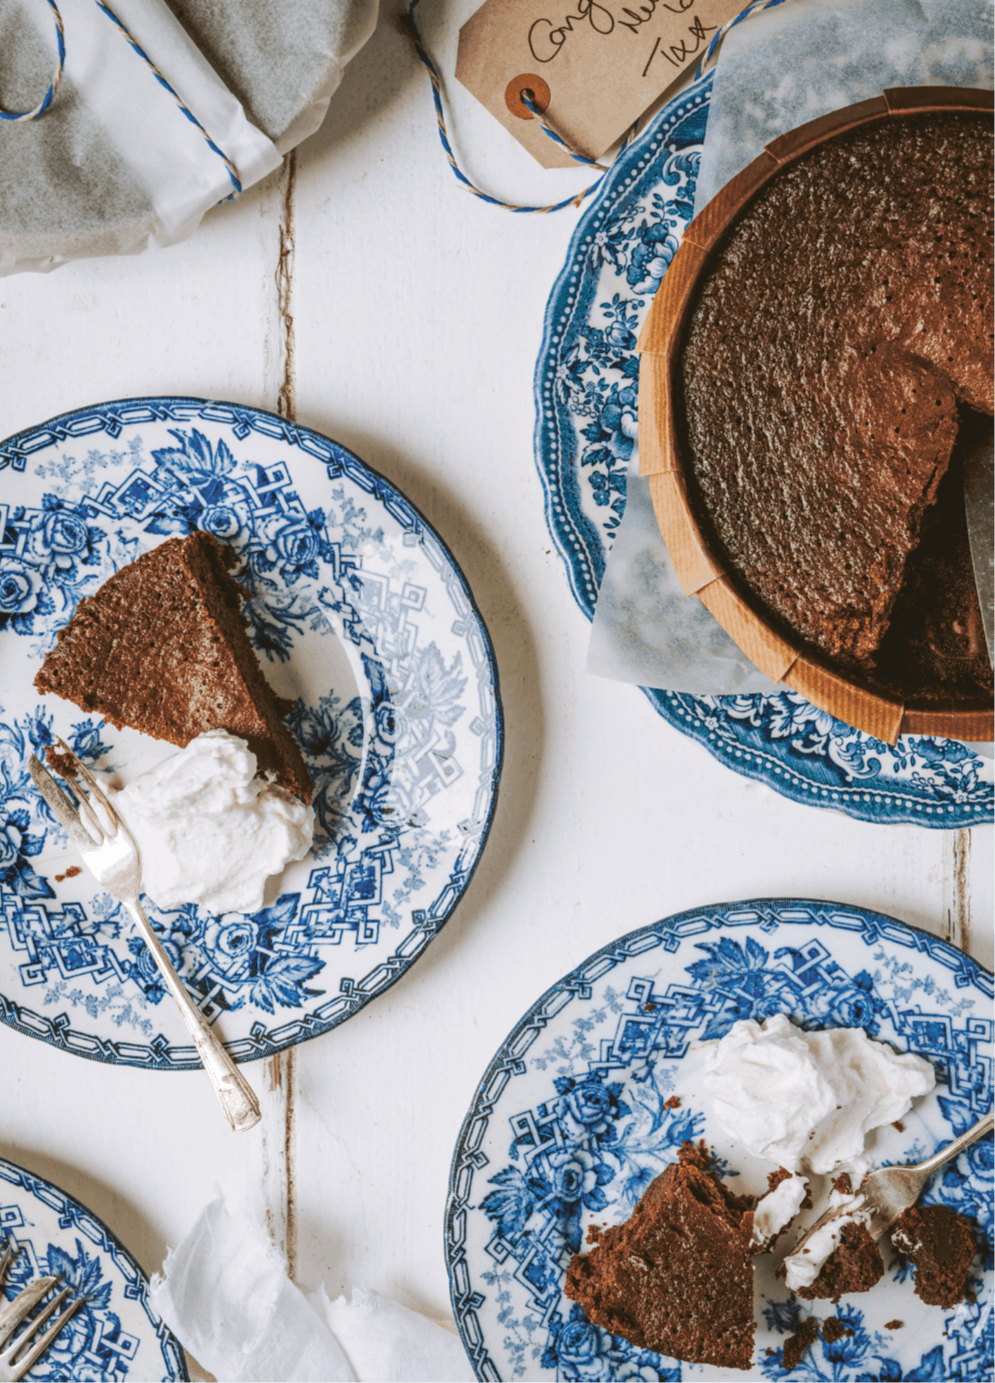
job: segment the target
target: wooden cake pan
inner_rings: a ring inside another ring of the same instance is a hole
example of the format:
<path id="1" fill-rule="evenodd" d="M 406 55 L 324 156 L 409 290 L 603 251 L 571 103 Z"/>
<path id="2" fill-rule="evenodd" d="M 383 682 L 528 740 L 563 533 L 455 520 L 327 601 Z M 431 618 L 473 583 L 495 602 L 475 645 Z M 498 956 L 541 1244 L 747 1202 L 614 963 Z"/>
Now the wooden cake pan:
<path id="1" fill-rule="evenodd" d="M 919 87 L 889 89 L 880 97 L 851 105 L 804 124 L 771 142 L 757 158 L 727 184 L 689 224 L 654 299 L 636 347 L 642 355 L 639 383 L 639 441 L 641 474 L 648 477 L 657 520 L 685 593 L 697 596 L 762 673 L 802 694 L 813 704 L 862 731 L 891 744 L 903 733 L 943 736 L 989 742 L 995 734 L 995 717 L 991 709 L 947 710 L 904 704 L 871 692 L 822 661 L 813 651 L 774 630 L 742 596 L 708 545 L 689 506 L 675 413 L 676 379 L 686 319 L 699 282 L 719 241 L 745 206 L 778 171 L 817 145 L 860 126 L 915 112 L 992 112 L 993 92 L 969 88 Z"/>

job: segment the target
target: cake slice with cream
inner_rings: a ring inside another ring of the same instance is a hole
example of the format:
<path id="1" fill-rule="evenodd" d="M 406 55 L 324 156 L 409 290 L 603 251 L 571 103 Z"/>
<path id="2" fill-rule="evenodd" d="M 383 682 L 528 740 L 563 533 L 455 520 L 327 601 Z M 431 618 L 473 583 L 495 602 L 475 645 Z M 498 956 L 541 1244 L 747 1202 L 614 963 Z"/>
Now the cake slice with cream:
<path id="1" fill-rule="evenodd" d="M 170 539 L 112 575 L 91 597 L 82 600 L 34 679 L 39 692 L 56 694 L 120 728 L 127 726 L 182 747 L 206 730 L 223 729 L 245 741 L 256 758 L 260 774 L 271 774 L 280 785 L 309 803 L 312 789 L 306 765 L 281 716 L 285 708 L 266 682 L 244 628 L 240 608 L 245 593 L 229 573 L 237 558 L 209 533 L 197 531 L 183 538 Z"/>

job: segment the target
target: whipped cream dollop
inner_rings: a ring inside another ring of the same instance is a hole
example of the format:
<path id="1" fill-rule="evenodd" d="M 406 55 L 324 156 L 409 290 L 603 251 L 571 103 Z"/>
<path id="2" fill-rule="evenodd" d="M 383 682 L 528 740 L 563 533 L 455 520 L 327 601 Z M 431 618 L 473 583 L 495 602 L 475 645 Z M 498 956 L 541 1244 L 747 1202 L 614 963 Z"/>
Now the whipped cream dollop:
<path id="1" fill-rule="evenodd" d="M 786 1256 L 783 1262 L 786 1285 L 793 1291 L 811 1286 L 818 1276 L 826 1261 L 838 1246 L 844 1227 L 852 1223 L 870 1223 L 872 1217 L 869 1211 L 863 1210 L 864 1196 L 840 1192 L 834 1189 L 830 1195 L 828 1209 L 840 1210 L 838 1214 L 808 1236 L 801 1251 Z"/>
<path id="2" fill-rule="evenodd" d="M 901 1118 L 910 1108 L 913 1099 L 932 1090 L 936 1080 L 930 1063 L 913 1054 L 898 1054 L 884 1044 L 869 1039 L 861 1028 L 839 1028 L 818 1032 L 806 1032 L 793 1025 L 786 1015 L 775 1015 L 761 1025 L 751 1019 L 738 1021 L 724 1038 L 706 1048 L 704 1085 L 713 1096 L 717 1119 L 740 1146 L 791 1171 L 836 1172 L 843 1163 L 858 1173 L 867 1170 L 861 1158 L 867 1132 Z"/>
<path id="3" fill-rule="evenodd" d="M 779 1234 L 798 1213 L 808 1192 L 808 1184 L 801 1176 L 791 1175 L 783 1180 L 772 1190 L 759 1200 L 754 1212 L 751 1244 L 755 1248 L 765 1249 L 770 1246 Z"/>
<path id="4" fill-rule="evenodd" d="M 142 858 L 142 889 L 159 906 L 167 909 L 191 902 L 217 914 L 233 911 L 251 913 L 262 908 L 266 879 L 280 872 L 289 861 L 303 859 L 312 844 L 314 821 L 312 808 L 278 785 L 256 776 L 257 760 L 245 741 L 221 729 L 197 735 L 184 749 L 161 762 L 111 797 L 139 845 Z"/>

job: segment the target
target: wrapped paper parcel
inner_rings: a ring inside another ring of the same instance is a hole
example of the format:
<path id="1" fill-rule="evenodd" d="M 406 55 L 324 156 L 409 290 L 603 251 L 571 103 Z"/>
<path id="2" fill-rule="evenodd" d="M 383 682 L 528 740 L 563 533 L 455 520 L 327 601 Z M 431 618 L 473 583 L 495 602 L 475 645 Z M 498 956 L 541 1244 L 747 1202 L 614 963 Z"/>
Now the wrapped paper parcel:
<path id="1" fill-rule="evenodd" d="M 346 64 L 374 31 L 378 0 L 242 0 L 238 6 L 199 0 L 0 0 L 0 106 L 6 112 L 35 112 L 58 68 L 59 25 L 66 55 L 54 99 L 36 118 L 0 120 L 0 273 L 51 269 L 68 260 L 166 246 L 187 237 L 213 205 L 251 186 L 279 165 L 284 154 L 319 126 Z"/>

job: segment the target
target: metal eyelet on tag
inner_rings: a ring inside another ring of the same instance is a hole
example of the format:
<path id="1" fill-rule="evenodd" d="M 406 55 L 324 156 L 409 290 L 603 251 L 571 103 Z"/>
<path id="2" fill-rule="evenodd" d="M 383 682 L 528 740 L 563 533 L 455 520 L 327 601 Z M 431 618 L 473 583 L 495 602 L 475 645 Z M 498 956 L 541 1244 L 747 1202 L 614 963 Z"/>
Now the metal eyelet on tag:
<path id="1" fill-rule="evenodd" d="M 523 74 L 514 78 L 508 85 L 505 92 L 505 101 L 510 113 L 520 119 L 529 120 L 535 118 L 532 112 L 526 107 L 521 98 L 524 91 L 529 91 L 532 95 L 533 103 L 540 112 L 545 112 L 549 105 L 551 98 L 550 88 L 543 78 L 535 74 Z"/>

